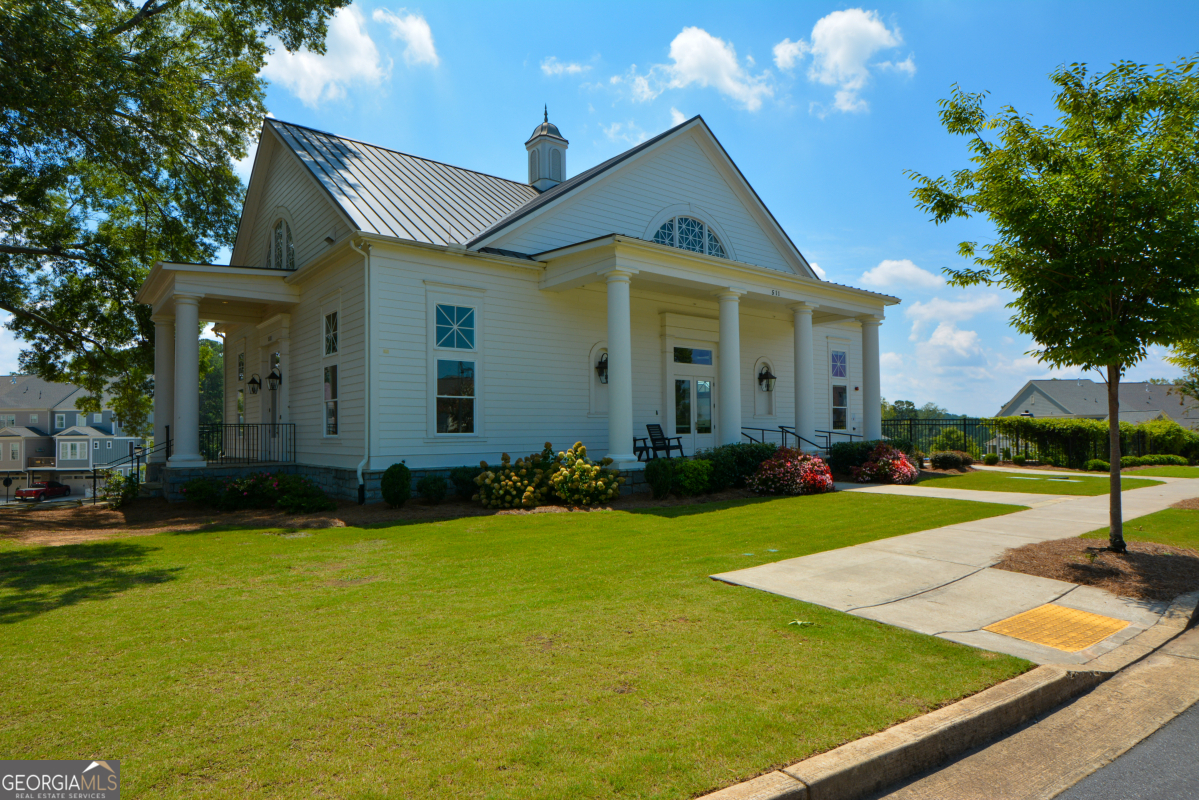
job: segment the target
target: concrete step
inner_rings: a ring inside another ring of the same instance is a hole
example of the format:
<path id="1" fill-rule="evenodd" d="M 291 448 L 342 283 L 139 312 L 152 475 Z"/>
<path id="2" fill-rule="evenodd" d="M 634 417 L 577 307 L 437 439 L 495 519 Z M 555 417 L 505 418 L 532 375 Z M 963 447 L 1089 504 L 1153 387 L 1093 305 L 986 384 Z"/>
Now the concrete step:
<path id="1" fill-rule="evenodd" d="M 145 481 L 140 484 L 138 497 L 151 498 L 164 496 L 163 483 L 160 481 Z"/>

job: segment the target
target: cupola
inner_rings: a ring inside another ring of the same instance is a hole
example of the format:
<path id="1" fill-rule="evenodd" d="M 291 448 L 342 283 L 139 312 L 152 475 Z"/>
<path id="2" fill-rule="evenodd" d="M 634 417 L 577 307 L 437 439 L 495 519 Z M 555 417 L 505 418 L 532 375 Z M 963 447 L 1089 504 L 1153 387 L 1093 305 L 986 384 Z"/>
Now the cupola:
<path id="1" fill-rule="evenodd" d="M 548 121 L 548 108 L 545 108 L 543 123 L 537 126 L 525 144 L 528 152 L 529 174 L 528 183 L 540 191 L 545 191 L 557 185 L 565 180 L 566 170 L 566 161 L 565 154 L 569 143 L 560 133 L 557 127 Z"/>

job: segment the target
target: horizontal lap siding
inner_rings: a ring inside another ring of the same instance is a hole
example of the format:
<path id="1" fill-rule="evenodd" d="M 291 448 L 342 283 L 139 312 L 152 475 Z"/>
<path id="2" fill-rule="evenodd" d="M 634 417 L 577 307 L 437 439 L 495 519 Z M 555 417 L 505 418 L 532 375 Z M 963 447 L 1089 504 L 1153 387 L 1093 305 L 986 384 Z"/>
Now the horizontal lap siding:
<path id="1" fill-rule="evenodd" d="M 739 261 L 791 272 L 787 262 L 694 140 L 685 137 L 596 188 L 578 190 L 578 197 L 547 213 L 544 218 L 494 242 L 492 246 L 528 253 L 541 252 L 612 233 L 642 238 L 647 227 L 660 211 L 675 204 L 692 203 L 709 213 L 726 234 Z"/>
<path id="2" fill-rule="evenodd" d="M 245 254 L 246 266 L 266 266 L 270 234 L 276 220 L 275 211 L 279 206 L 285 208 L 292 219 L 292 234 L 297 268 L 324 253 L 330 246 L 323 240 L 330 235 L 339 240 L 349 230 L 329 200 L 290 151 L 281 147 L 275 148 L 260 198 L 252 235 Z"/>

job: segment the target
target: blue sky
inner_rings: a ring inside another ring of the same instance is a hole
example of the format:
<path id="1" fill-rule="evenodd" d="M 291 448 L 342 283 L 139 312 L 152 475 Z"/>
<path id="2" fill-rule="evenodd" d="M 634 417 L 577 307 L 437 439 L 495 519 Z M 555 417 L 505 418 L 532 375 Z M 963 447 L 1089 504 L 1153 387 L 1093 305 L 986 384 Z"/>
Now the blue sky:
<path id="1" fill-rule="evenodd" d="M 1178 3 L 874 3 L 858 6 L 817 3 L 423 3 L 416 5 L 356 2 L 333 20 L 327 55 L 275 53 L 266 69 L 268 109 L 276 117 L 485 172 L 522 180 L 526 169 L 523 143 L 548 104 L 551 118 L 570 141 L 568 172 L 573 175 L 698 112 L 805 255 L 836 282 L 886 291 L 904 299 L 882 325 L 883 396 L 942 405 L 958 413 L 992 415 L 1027 379 L 1055 375 L 1025 355 L 1033 344 L 1008 327 L 1010 297 L 994 290 L 948 288 L 940 278 L 942 267 L 962 264 L 955 250 L 962 239 L 986 242 L 992 234 L 985 221 L 957 222 L 937 228 L 915 209 L 904 169 L 939 175 L 967 164 L 963 143 L 940 128 L 936 106 L 956 82 L 969 91 L 990 91 L 992 109 L 1008 103 L 1046 123 L 1054 118 L 1048 76 L 1057 65 L 1083 61 L 1099 69 L 1123 59 L 1156 65 L 1195 52 L 1199 5 Z M 1127 376 L 1133 380 L 1177 375 L 1156 350 Z M 18 345 L 0 333 L 0 371 L 15 370 Z"/>

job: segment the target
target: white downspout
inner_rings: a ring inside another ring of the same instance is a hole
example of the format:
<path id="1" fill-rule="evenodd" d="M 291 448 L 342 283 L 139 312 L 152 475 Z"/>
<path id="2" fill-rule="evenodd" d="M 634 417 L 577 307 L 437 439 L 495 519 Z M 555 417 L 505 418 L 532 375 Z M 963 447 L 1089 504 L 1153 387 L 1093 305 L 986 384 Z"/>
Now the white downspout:
<path id="1" fill-rule="evenodd" d="M 364 430 L 364 455 L 357 467 L 358 491 L 358 504 L 365 505 L 366 495 L 364 472 L 370 458 L 371 429 L 370 428 L 371 364 L 373 352 L 371 345 L 371 329 L 370 250 L 370 244 L 364 243 L 365 250 L 359 248 L 351 238 L 349 244 L 352 249 L 364 257 Z"/>

